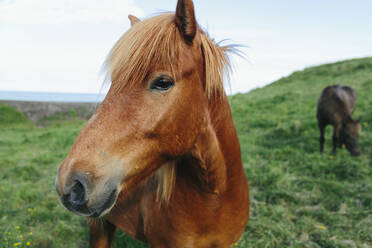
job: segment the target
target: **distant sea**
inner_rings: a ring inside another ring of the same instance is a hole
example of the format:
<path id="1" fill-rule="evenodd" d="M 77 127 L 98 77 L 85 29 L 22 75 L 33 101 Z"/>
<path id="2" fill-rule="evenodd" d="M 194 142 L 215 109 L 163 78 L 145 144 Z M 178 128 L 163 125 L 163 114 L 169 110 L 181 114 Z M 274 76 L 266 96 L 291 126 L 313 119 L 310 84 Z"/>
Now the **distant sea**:
<path id="1" fill-rule="evenodd" d="M 67 93 L 45 92 L 38 92 L 16 91 L 0 91 L 0 100 L 28 101 L 56 102 L 102 102 L 105 96 L 104 94 L 75 93 Z"/>

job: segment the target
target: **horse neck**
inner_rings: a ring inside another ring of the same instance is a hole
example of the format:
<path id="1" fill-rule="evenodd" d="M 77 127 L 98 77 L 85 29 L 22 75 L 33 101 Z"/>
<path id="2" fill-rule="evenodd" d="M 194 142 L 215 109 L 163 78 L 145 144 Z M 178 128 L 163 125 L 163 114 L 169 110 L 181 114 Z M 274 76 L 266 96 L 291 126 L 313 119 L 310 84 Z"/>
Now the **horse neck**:
<path id="1" fill-rule="evenodd" d="M 245 177 L 242 164 L 241 157 L 241 153 L 240 146 L 236 129 L 232 116 L 229 102 L 227 97 L 224 93 L 220 100 L 218 99 L 211 103 L 209 109 L 211 122 L 218 141 L 220 150 L 224 159 L 226 165 L 226 169 L 228 180 L 234 180 L 236 176 L 243 176 L 245 182 Z"/>
<path id="2" fill-rule="evenodd" d="M 226 95 L 210 102 L 208 110 L 208 115 L 206 119 L 206 123 L 200 134 L 198 139 L 191 153 L 194 160 L 189 160 L 189 164 L 193 164 L 193 172 L 204 190 L 216 193 L 222 193 L 227 190 L 231 180 L 235 180 L 235 183 L 240 181 L 244 175 L 241 159 L 240 145 L 239 144 L 235 127 L 232 118 L 229 104 Z"/>
<path id="3" fill-rule="evenodd" d="M 209 111 L 212 125 L 215 132 L 220 145 L 221 150 L 225 157 L 226 163 L 231 164 L 236 164 L 241 165 L 241 153 L 240 146 L 234 122 L 232 116 L 227 96 L 224 93 L 221 99 L 216 100 L 210 104 Z"/>

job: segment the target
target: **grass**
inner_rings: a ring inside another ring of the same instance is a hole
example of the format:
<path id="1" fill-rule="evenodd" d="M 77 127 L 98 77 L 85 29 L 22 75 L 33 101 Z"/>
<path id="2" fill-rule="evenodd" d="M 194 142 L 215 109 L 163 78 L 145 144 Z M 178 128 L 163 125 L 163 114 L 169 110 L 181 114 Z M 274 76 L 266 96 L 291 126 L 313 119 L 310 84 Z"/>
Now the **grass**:
<path id="1" fill-rule="evenodd" d="M 238 131 L 242 149 L 242 156 L 251 191 L 251 218 L 239 243 L 239 247 L 372 247 L 372 72 L 372 58 L 365 58 L 308 68 L 281 79 L 266 87 L 243 94 L 234 95 L 230 99 L 234 118 Z M 0 104 L 0 247 L 53 247 L 70 248 L 87 247 L 87 233 L 85 219 L 69 213 L 59 203 L 54 188 L 54 181 L 57 167 L 67 154 L 69 149 L 86 121 L 76 119 L 63 120 L 56 118 L 45 120 L 36 125 L 28 121 L 22 114 L 7 106 Z M 359 140 L 362 156 L 352 158 L 346 150 L 340 150 L 336 156 L 331 155 L 331 128 L 327 129 L 327 140 L 324 154 L 319 154 L 318 131 L 315 116 L 317 98 L 324 87 L 331 84 L 342 84 L 351 86 L 359 93 L 354 117 L 361 118 L 363 128 Z M 148 246 L 131 239 L 121 232 L 117 232 L 115 247 L 139 248 Z"/>

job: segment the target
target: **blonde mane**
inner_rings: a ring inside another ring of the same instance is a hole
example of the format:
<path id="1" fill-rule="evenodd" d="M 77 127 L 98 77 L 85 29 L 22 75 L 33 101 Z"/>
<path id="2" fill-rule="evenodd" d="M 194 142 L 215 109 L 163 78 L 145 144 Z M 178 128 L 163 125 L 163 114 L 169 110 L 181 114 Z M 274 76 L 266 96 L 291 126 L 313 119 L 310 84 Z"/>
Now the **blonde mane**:
<path id="1" fill-rule="evenodd" d="M 162 165 L 155 173 L 155 178 L 157 182 L 156 196 L 156 200 L 160 202 L 168 203 L 172 194 L 175 185 L 176 175 L 176 163 L 174 162 L 169 162 L 169 163 Z"/>
<path id="2" fill-rule="evenodd" d="M 122 36 L 109 53 L 104 65 L 107 72 L 106 79 L 112 82 L 112 87 L 119 90 L 125 87 L 130 87 L 135 84 L 145 82 L 148 75 L 155 65 L 165 68 L 171 68 L 172 77 L 177 78 L 177 58 L 179 58 L 184 41 L 175 23 L 175 17 L 174 13 L 166 13 L 148 19 L 135 24 Z M 205 66 L 205 90 L 206 95 L 210 101 L 225 94 L 223 85 L 224 77 L 228 78 L 230 70 L 229 52 L 236 52 L 235 46 L 220 46 L 210 39 L 206 33 L 200 29 L 196 34 L 200 36 L 201 46 L 201 51 L 203 54 Z M 171 196 L 175 183 L 176 178 L 175 173 L 175 164 L 171 163 L 162 166 L 155 174 L 158 183 L 157 190 L 157 199 L 168 202 Z"/>
<path id="3" fill-rule="evenodd" d="M 184 41 L 174 21 L 174 13 L 166 13 L 145 20 L 137 23 L 124 34 L 114 46 L 110 52 L 105 62 L 104 67 L 107 71 L 106 78 L 120 89 L 125 86 L 129 86 L 141 82 L 145 82 L 146 78 L 154 65 L 166 68 L 171 67 L 172 77 L 176 76 L 177 71 L 174 67 L 177 63 L 177 59 L 182 49 L 181 45 Z M 234 46 L 220 46 L 210 39 L 207 34 L 199 28 L 200 32 L 201 47 L 204 57 L 206 78 L 205 87 L 208 98 L 211 99 L 224 91 L 223 83 L 224 77 L 229 78 L 229 73 L 231 68 L 228 53 L 237 51 Z"/>

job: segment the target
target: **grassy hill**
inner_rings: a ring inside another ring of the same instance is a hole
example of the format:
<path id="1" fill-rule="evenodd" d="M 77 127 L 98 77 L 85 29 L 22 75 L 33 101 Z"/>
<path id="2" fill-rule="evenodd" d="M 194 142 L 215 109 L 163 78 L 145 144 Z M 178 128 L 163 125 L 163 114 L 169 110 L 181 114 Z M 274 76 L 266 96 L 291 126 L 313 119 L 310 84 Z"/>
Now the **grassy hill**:
<path id="1" fill-rule="evenodd" d="M 309 68 L 281 79 L 266 87 L 243 94 L 234 95 L 230 98 L 234 119 L 239 133 L 243 160 L 251 190 L 251 219 L 237 247 L 372 247 L 372 65 L 372 58 L 365 58 L 346 61 Z M 22 114 L 9 107 L 0 104 L 0 247 L 57 247 L 68 248 L 87 247 L 87 236 L 85 219 L 71 214 L 59 204 L 54 188 L 54 181 L 57 167 L 66 155 L 74 140 L 84 124 L 83 120 L 45 120 L 37 124 L 30 123 Z M 358 93 L 357 105 L 354 117 L 361 118 L 363 127 L 359 140 L 362 156 L 352 158 L 346 150 L 340 150 L 336 156 L 331 155 L 331 128 L 327 129 L 327 140 L 324 154 L 319 153 L 318 132 L 315 115 L 317 98 L 324 87 L 333 84 L 351 85 Z M 148 247 L 117 232 L 116 247 Z"/>
<path id="2" fill-rule="evenodd" d="M 255 90 L 247 94 L 235 95 L 231 99 L 234 118 L 239 134 L 247 176 L 251 186 L 252 218 L 241 241 L 242 247 L 372 247 L 372 93 L 372 57 L 341 62 L 309 68 L 295 73 L 264 88 Z M 346 150 L 341 151 L 334 157 L 331 153 L 331 140 L 332 128 L 328 127 L 324 154 L 319 154 L 319 133 L 315 116 L 317 100 L 323 87 L 334 84 L 340 84 L 352 86 L 358 94 L 356 109 L 353 116 L 361 119 L 363 127 L 359 139 L 362 154 L 359 158 L 351 157 Z"/>

